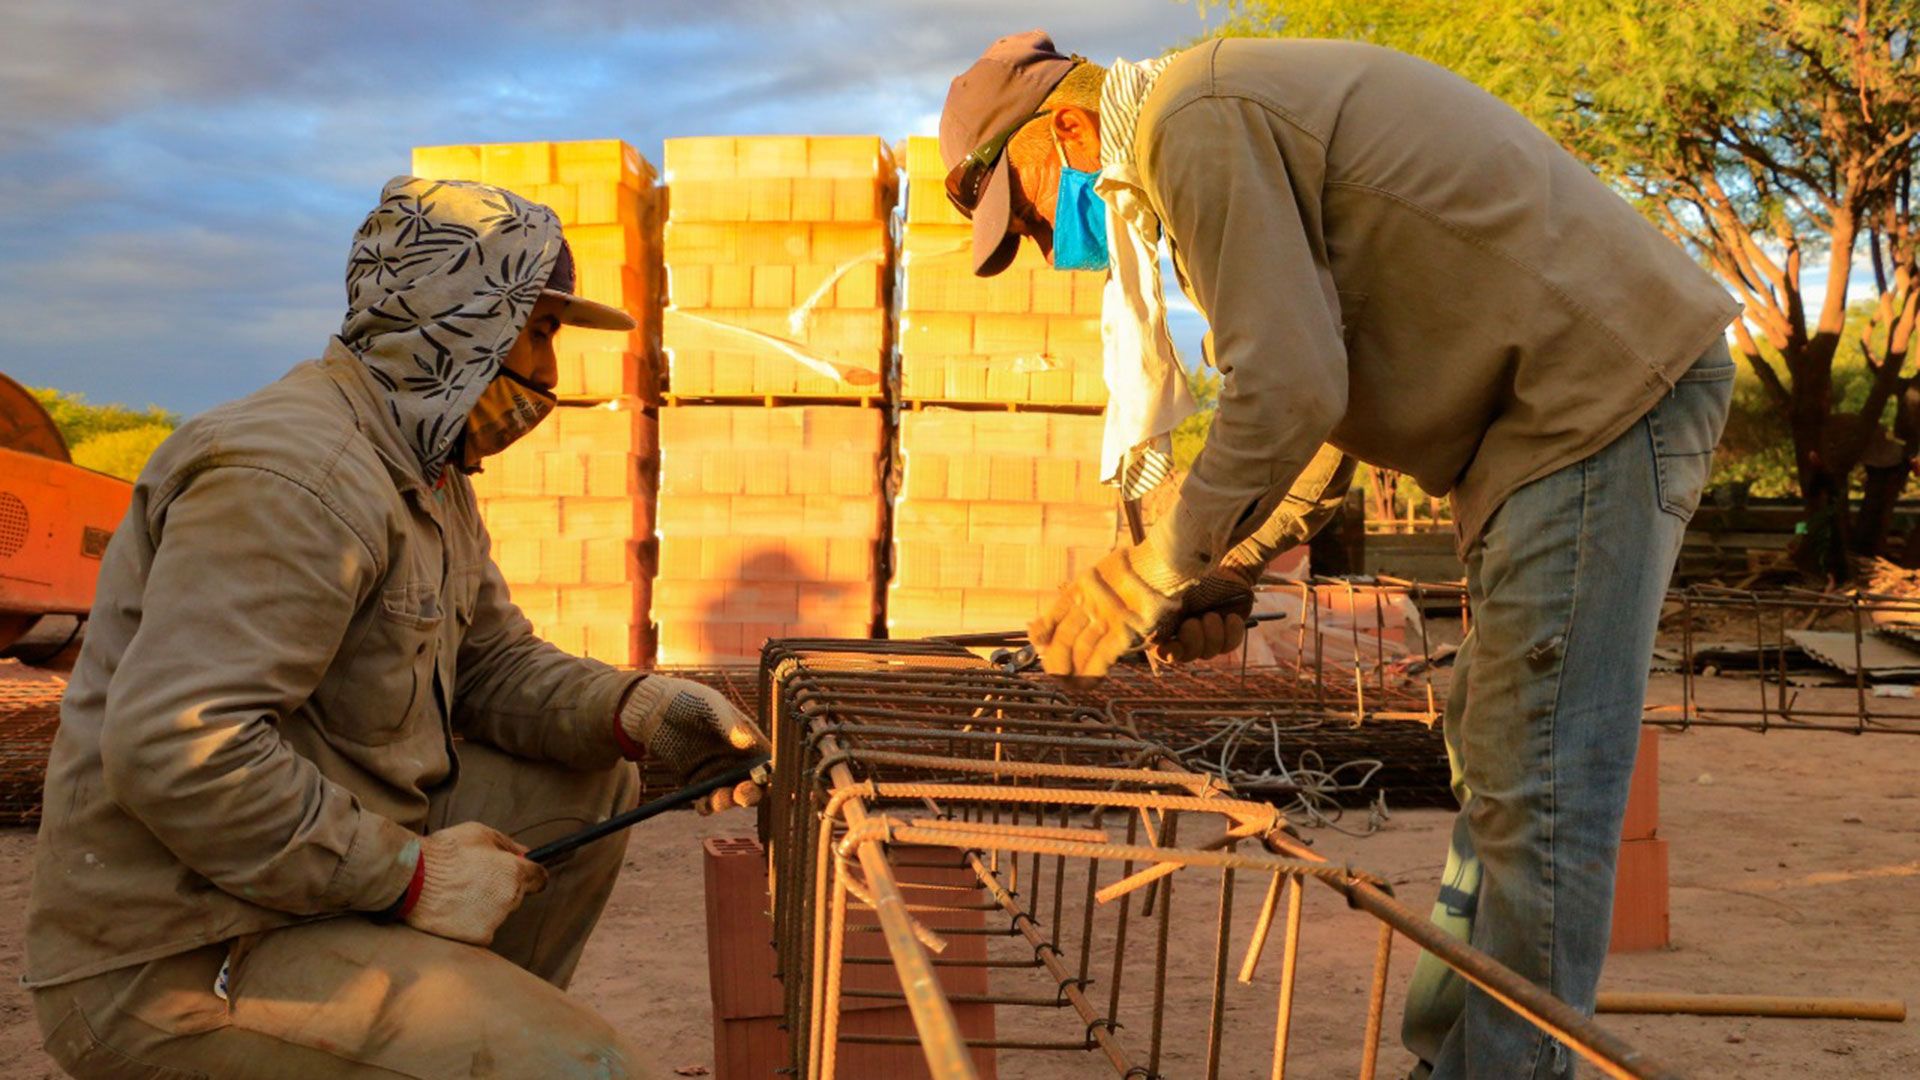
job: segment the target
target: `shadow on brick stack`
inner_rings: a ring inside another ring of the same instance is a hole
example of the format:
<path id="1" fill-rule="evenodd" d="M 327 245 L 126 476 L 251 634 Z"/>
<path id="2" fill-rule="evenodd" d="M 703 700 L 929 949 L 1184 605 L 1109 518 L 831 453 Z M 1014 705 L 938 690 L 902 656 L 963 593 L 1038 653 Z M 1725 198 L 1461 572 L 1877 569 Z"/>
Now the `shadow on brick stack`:
<path id="1" fill-rule="evenodd" d="M 894 269 L 892 214 L 898 186 L 892 155 L 877 137 L 764 136 L 668 139 L 664 153 L 668 210 L 663 239 L 669 304 L 662 320 L 667 377 L 661 419 L 662 478 L 658 524 L 660 567 L 654 598 L 662 665 L 753 664 L 766 638 L 786 636 L 870 637 L 878 609 L 878 555 L 885 528 L 884 468 L 893 355 L 889 315 Z"/>
<path id="2" fill-rule="evenodd" d="M 892 576 L 887 602 L 888 637 L 899 638 L 1024 628 L 1069 578 L 1109 551 L 1121 533 L 1115 492 L 1099 483 L 1098 466 L 1105 396 L 1100 339 L 1101 273 L 1056 272 L 1025 242 L 1011 267 L 992 279 L 971 274 L 970 226 L 947 201 L 937 139 L 918 137 L 907 140 L 907 211 L 902 243 L 900 486 L 894 510 Z"/>
<path id="3" fill-rule="evenodd" d="M 489 462 L 472 482 L 497 562 L 516 602 L 541 636 L 568 651 L 625 667 L 650 663 L 654 644 L 649 619 L 658 438 L 656 418 L 660 296 L 658 192 L 652 167 L 632 147 L 619 140 L 416 147 L 412 169 L 424 178 L 477 180 L 506 188 L 556 211 L 575 257 L 579 294 L 626 309 L 640 325 L 632 333 L 566 328 L 556 338 L 560 408 L 540 426 Z"/>

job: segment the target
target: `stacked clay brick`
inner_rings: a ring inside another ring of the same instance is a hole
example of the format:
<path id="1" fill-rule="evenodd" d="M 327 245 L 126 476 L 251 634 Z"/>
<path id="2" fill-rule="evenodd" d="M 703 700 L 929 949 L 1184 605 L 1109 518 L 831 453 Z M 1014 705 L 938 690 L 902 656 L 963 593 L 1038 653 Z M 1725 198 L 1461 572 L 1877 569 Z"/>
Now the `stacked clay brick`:
<path id="1" fill-rule="evenodd" d="M 640 325 L 631 333 L 565 328 L 555 340 L 560 408 L 541 425 L 488 462 L 472 482 L 499 567 L 514 599 L 541 636 L 568 651 L 620 665 L 642 665 L 652 657 L 650 602 L 657 424 L 649 405 L 655 400 L 659 318 L 657 191 L 651 166 L 623 141 L 604 141 L 425 147 L 414 150 L 413 173 L 426 178 L 475 180 L 501 186 L 555 210 L 575 256 L 577 293 L 627 310 Z"/>
<path id="2" fill-rule="evenodd" d="M 1097 476 L 1105 392 L 1101 369 L 1099 307 L 1104 274 L 1055 272 L 1026 242 L 1011 267 L 991 279 L 971 274 L 970 227 L 948 203 L 936 139 L 914 138 L 907 143 L 908 188 L 902 259 L 900 485 L 894 510 L 892 576 L 887 602 L 888 636 L 896 638 L 1024 628 L 1066 581 L 1110 550 L 1119 535 L 1116 497 Z"/>
<path id="3" fill-rule="evenodd" d="M 889 304 L 894 263 L 890 222 L 896 187 L 894 162 L 884 144 L 874 137 L 763 136 L 668 139 L 665 150 L 669 211 L 665 239 L 669 307 L 664 317 L 669 389 L 676 399 L 787 396 L 843 398 L 885 396 L 890 348 Z"/>
<path id="4" fill-rule="evenodd" d="M 663 320 L 667 404 L 661 411 L 662 477 L 658 521 L 660 563 L 654 598 L 661 664 L 693 665 L 751 662 L 769 636 L 870 636 L 877 610 L 878 550 L 885 530 L 886 413 L 891 343 L 889 307 L 895 261 L 890 220 L 897 185 L 892 157 L 877 137 L 780 137 L 669 139 L 664 150 L 669 212 L 663 238 L 669 305 Z"/>
<path id="5" fill-rule="evenodd" d="M 879 409 L 837 406 L 698 405 L 661 410 L 662 469 L 659 514 L 659 574 L 653 595 L 661 664 L 715 664 L 754 660 L 769 637 L 870 637 L 875 615 L 875 554 L 883 523 L 880 479 L 884 413 Z"/>
<path id="6" fill-rule="evenodd" d="M 1116 540 L 1117 510 L 1113 490 L 1098 481 L 1101 417 L 1087 415 L 930 409 L 901 416 L 902 485 L 894 511 L 893 577 L 887 601 L 888 636 L 905 638 L 1022 628 L 1049 603 L 1061 585 L 1109 551 Z"/>
<path id="7" fill-rule="evenodd" d="M 901 260 L 904 272 L 901 302 L 901 399 L 907 401 L 1099 407 L 1106 401 L 1100 346 L 1100 307 L 1105 274 L 1054 271 L 1026 240 L 1011 266 L 989 279 L 972 274 L 971 225 L 950 203 L 944 189 L 945 174 L 935 138 L 915 136 L 906 142 L 908 191 Z"/>

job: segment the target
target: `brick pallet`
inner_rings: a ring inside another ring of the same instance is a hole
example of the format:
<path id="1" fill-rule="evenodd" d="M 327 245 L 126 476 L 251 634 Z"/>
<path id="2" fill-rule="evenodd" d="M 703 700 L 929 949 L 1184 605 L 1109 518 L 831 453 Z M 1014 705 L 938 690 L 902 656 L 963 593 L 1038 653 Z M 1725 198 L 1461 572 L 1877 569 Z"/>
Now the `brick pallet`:
<path id="1" fill-rule="evenodd" d="M 1098 416 L 1030 412 L 1000 413 L 935 408 L 900 416 L 901 485 L 894 515 L 893 575 L 887 599 L 887 636 L 896 638 L 1020 628 L 1042 611 L 1061 585 L 1109 551 L 1120 536 L 1119 511 L 1111 489 L 1099 484 L 1097 459 L 1103 420 Z"/>
<path id="2" fill-rule="evenodd" d="M 628 310 L 639 325 L 632 333 L 565 328 L 555 340 L 560 409 L 538 428 L 486 463 L 472 482 L 499 567 L 514 599 L 543 638 L 568 651 L 619 665 L 646 665 L 653 655 L 653 631 L 649 616 L 654 556 L 652 544 L 658 437 L 651 406 L 658 401 L 657 359 L 660 328 L 659 199 L 652 168 L 632 147 L 618 140 L 425 147 L 414 150 L 413 170 L 424 178 L 478 180 L 506 188 L 555 210 L 575 258 L 578 294 Z"/>
<path id="3" fill-rule="evenodd" d="M 653 609 L 659 622 L 659 660 L 664 666 L 754 662 L 766 638 L 788 636 L 865 637 L 871 635 L 876 607 L 877 554 L 883 527 L 884 414 L 878 409 L 839 405 L 765 407 L 702 405 L 661 410 L 662 469 L 659 508 L 659 576 L 654 586 Z"/>
<path id="4" fill-rule="evenodd" d="M 886 415 L 878 408 L 891 390 L 893 249 L 892 210 L 898 187 L 891 153 L 875 136 L 674 138 L 664 145 L 668 211 L 663 237 L 669 303 L 663 319 L 667 406 L 661 410 L 662 470 L 658 579 L 654 595 L 662 665 L 754 663 L 766 638 L 785 636 L 869 637 L 877 615 L 880 547 L 885 529 Z"/>
<path id="5" fill-rule="evenodd" d="M 1057 272 L 1025 241 L 1011 267 L 991 278 L 977 278 L 971 270 L 971 225 L 952 207 L 944 192 L 945 173 L 934 138 L 916 137 L 906 141 L 907 199 L 902 245 L 901 346 L 901 400 L 910 401 L 1098 410 L 1106 400 L 1101 358 L 1100 319 L 1104 273 Z"/>
<path id="6" fill-rule="evenodd" d="M 673 138 L 664 144 L 669 211 L 663 237 L 668 299 L 663 325 L 668 388 L 675 399 L 781 397 L 852 399 L 885 397 L 889 385 L 892 333 L 889 312 L 894 264 L 891 217 L 897 186 L 892 156 L 880 139 L 853 135 Z"/>
<path id="7" fill-rule="evenodd" d="M 620 665 L 639 665 L 651 655 L 652 633 L 647 616 L 651 592 L 657 422 L 638 398 L 628 397 L 596 405 L 566 404 L 471 478 L 481 513 L 492 540 L 492 553 L 516 603 L 544 638 L 565 650 Z"/>

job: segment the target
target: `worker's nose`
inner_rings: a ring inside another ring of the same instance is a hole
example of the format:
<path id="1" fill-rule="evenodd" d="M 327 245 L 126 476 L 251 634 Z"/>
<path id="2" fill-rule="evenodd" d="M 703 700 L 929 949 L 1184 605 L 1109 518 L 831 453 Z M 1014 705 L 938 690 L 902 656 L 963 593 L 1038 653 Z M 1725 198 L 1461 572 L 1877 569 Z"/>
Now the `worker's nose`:
<path id="1" fill-rule="evenodd" d="M 530 377 L 532 382 L 549 391 L 556 387 L 558 382 L 557 359 L 556 352 L 552 344 L 548 343 L 539 347 L 536 351 L 534 370 Z"/>

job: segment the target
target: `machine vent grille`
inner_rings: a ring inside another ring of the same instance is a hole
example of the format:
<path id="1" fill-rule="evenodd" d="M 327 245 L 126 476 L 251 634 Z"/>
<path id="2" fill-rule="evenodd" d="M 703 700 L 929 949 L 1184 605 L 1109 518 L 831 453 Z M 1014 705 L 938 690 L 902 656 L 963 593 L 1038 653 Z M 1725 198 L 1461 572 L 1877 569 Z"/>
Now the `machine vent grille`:
<path id="1" fill-rule="evenodd" d="M 27 506 L 22 499 L 10 492 L 0 491 L 0 557 L 12 557 L 24 547 L 29 534 L 29 518 Z"/>

